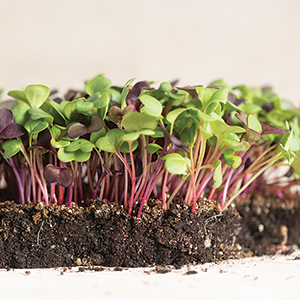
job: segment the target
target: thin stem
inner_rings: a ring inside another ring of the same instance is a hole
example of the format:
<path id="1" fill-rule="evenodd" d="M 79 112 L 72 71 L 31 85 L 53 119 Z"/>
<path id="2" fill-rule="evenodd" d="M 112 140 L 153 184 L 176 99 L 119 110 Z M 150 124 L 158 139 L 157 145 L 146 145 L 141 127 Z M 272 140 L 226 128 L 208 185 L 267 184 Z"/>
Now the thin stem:
<path id="1" fill-rule="evenodd" d="M 248 187 L 255 179 L 267 169 L 275 163 L 276 161 L 277 160 L 281 158 L 281 154 L 278 154 L 276 157 L 263 168 L 258 171 L 255 175 L 251 177 L 247 183 L 233 196 L 231 197 L 224 207 L 223 210 L 226 210 L 236 197 Z"/>
<path id="2" fill-rule="evenodd" d="M 118 196 L 119 198 L 119 176 L 117 176 L 119 175 L 115 176 L 114 189 L 115 204 L 116 203 L 120 202 L 119 201 Z M 117 156 L 114 154 L 113 154 L 114 168 L 117 172 L 119 169 L 117 162 Z"/>
<path id="3" fill-rule="evenodd" d="M 130 155 L 132 169 L 131 178 L 132 183 L 131 194 L 129 205 L 129 216 L 131 215 L 134 202 L 134 196 L 136 180 L 135 171 L 135 165 L 133 156 L 132 145 L 133 142 L 128 142 L 129 145 Z"/>
<path id="4" fill-rule="evenodd" d="M 14 172 L 18 185 L 19 193 L 19 203 L 21 204 L 25 204 L 24 191 L 24 190 L 20 175 L 13 160 L 13 158 L 9 157 L 11 158 L 6 159 L 6 160 L 11 167 L 13 172 Z"/>
<path id="5" fill-rule="evenodd" d="M 189 175 L 184 175 L 186 176 L 182 177 L 179 183 L 175 189 L 172 194 L 169 198 L 167 202 L 167 206 L 168 208 L 170 204 L 175 197 L 178 192 L 182 186 L 186 183 L 186 179 L 188 176 Z"/>
<path id="6" fill-rule="evenodd" d="M 148 187 L 141 203 L 138 213 L 137 217 L 140 218 L 144 204 L 147 202 L 150 196 L 153 189 L 158 181 L 161 177 L 165 171 L 165 168 L 163 167 L 153 181 L 151 185 L 152 186 L 148 186 L 149 188 Z"/>
<path id="7" fill-rule="evenodd" d="M 166 187 L 167 179 L 169 174 L 167 170 L 166 169 L 166 173 L 165 171 L 163 182 L 162 185 L 162 189 L 161 193 L 162 195 L 163 209 L 166 210 L 167 210 L 166 192 Z"/>

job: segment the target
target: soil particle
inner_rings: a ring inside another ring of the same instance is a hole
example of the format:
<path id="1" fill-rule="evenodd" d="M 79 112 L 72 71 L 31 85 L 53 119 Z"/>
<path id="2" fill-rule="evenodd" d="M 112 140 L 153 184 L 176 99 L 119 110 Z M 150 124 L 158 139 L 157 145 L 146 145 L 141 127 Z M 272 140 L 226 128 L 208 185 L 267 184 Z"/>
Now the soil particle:
<path id="1" fill-rule="evenodd" d="M 169 273 L 171 272 L 171 268 L 169 267 L 157 266 L 155 269 L 156 273 L 160 274 L 164 274 Z"/>
<path id="2" fill-rule="evenodd" d="M 183 274 L 186 275 L 194 275 L 199 273 L 195 270 L 190 270 L 185 273 Z"/>
<path id="3" fill-rule="evenodd" d="M 240 226 L 240 218 L 237 212 L 233 209 L 220 213 L 214 203 L 202 202 L 194 212 L 181 201 L 177 200 L 171 203 L 169 211 L 163 211 L 161 207 L 150 201 L 144 208 L 143 213 L 140 219 L 136 218 L 137 208 L 135 208 L 131 217 L 119 205 L 95 201 L 85 208 L 74 205 L 70 207 L 53 205 L 47 207 L 42 204 L 35 206 L 31 203 L 24 205 L 17 205 L 12 202 L 5 202 L 0 204 L 0 268 L 47 268 L 80 266 L 80 268 L 98 265 L 105 267 L 131 267 L 164 266 L 171 265 L 179 268 L 184 265 L 218 261 L 243 255 L 242 250 L 234 247 L 234 240 Z"/>

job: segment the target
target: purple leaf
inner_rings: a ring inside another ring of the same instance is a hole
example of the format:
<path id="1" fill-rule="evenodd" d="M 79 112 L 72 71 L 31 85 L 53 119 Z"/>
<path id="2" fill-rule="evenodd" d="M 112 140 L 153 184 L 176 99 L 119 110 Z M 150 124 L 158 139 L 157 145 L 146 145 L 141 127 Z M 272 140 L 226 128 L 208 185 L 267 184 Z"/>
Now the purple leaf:
<path id="1" fill-rule="evenodd" d="M 45 149 L 51 151 L 52 153 L 56 153 L 56 151 L 54 147 L 52 146 L 50 142 L 52 138 L 50 131 L 46 128 L 46 129 L 42 131 L 38 134 L 37 143 L 33 146 L 27 149 L 30 150 L 34 148 L 43 149 Z"/>
<path id="2" fill-rule="evenodd" d="M 68 133 L 69 137 L 73 138 L 77 138 L 87 133 L 90 133 L 100 131 L 104 126 L 104 120 L 98 115 L 92 115 L 89 119 L 83 118 L 83 122 L 85 123 L 89 123 L 89 125 L 87 125 L 77 122 L 71 125 L 68 129 Z"/>
<path id="3" fill-rule="evenodd" d="M 280 128 L 267 124 L 263 123 L 261 123 L 262 127 L 262 135 L 273 134 L 283 134 L 289 132 L 289 130 L 284 130 Z"/>
<path id="4" fill-rule="evenodd" d="M 13 113 L 9 109 L 3 108 L 4 109 L 0 109 L 0 132 L 2 132 L 12 121 L 13 123 Z"/>
<path id="5" fill-rule="evenodd" d="M 72 184 L 73 180 L 73 172 L 71 169 L 63 167 L 63 168 L 58 167 L 51 164 L 48 164 L 44 169 L 44 176 L 45 180 L 49 183 L 53 183 L 57 182 L 60 185 L 64 187 L 68 187 Z"/>
<path id="6" fill-rule="evenodd" d="M 128 105 L 132 104 L 132 102 L 137 101 L 139 97 L 141 94 L 142 90 L 149 90 L 150 88 L 149 84 L 147 82 L 143 81 L 139 81 L 133 86 L 132 90 L 129 91 L 126 98 Z"/>
<path id="7" fill-rule="evenodd" d="M 44 179 L 49 183 L 53 183 L 57 181 L 57 177 L 58 177 L 60 171 L 60 167 L 55 166 L 51 164 L 48 164 L 44 169 Z"/>
<path id="8" fill-rule="evenodd" d="M 57 178 L 57 183 L 62 186 L 65 187 L 69 187 L 73 182 L 73 171 L 71 169 L 67 168 L 61 168 L 59 174 Z"/>
<path id="9" fill-rule="evenodd" d="M 172 87 L 174 87 L 178 84 L 179 80 L 180 79 L 177 79 L 170 82 L 170 83 Z"/>
<path id="10" fill-rule="evenodd" d="M 140 81 L 136 83 L 133 88 L 134 90 L 139 88 L 142 89 L 149 90 L 150 88 L 149 84 L 145 81 Z"/>
<path id="11" fill-rule="evenodd" d="M 241 113 L 236 114 L 237 119 L 238 119 L 243 123 L 246 128 L 247 135 L 248 141 L 254 141 L 252 142 L 259 141 L 261 138 L 261 134 L 254 130 L 248 127 L 247 122 L 247 114 L 243 112 L 239 112 Z"/>
<path id="12" fill-rule="evenodd" d="M 243 112 L 239 112 L 241 113 L 237 113 L 235 116 L 246 126 L 247 126 L 247 114 Z"/>
<path id="13" fill-rule="evenodd" d="M 104 121 L 100 116 L 95 114 L 91 116 L 91 122 L 89 126 L 87 128 L 87 133 L 97 132 L 104 128 Z"/>
<path id="14" fill-rule="evenodd" d="M 68 129 L 68 133 L 69 137 L 74 138 L 80 137 L 81 136 L 87 133 L 87 127 L 84 125 L 80 123 L 73 123 Z"/>
<path id="15" fill-rule="evenodd" d="M 141 93 L 142 89 L 140 88 L 136 89 L 134 89 L 128 93 L 127 97 L 126 98 L 127 100 L 134 101 L 138 99 Z M 130 102 L 129 104 L 131 104 Z"/>
<path id="16" fill-rule="evenodd" d="M 242 98 L 238 99 L 235 99 L 233 103 L 234 104 L 237 106 L 239 106 L 241 104 L 246 102 L 246 100 Z"/>
<path id="17" fill-rule="evenodd" d="M 6 126 L 6 128 L 0 133 L 0 137 L 6 139 L 12 139 L 18 137 L 19 137 L 25 134 L 25 130 L 22 125 L 18 124 L 14 122 L 13 122 Z"/>
<path id="18" fill-rule="evenodd" d="M 116 106 L 112 106 L 109 111 L 108 116 L 109 114 L 109 119 L 114 123 L 121 129 L 122 127 L 122 120 L 124 116 L 125 115 L 135 110 L 133 105 L 129 105 L 125 107 L 124 110 L 120 110 L 122 109 Z"/>
<path id="19" fill-rule="evenodd" d="M 177 89 L 183 90 L 189 93 L 194 101 L 195 101 L 199 100 L 199 96 L 197 92 L 195 87 L 182 87 L 184 88 L 179 88 Z"/>
<path id="20" fill-rule="evenodd" d="M 178 149 L 179 150 L 185 152 L 189 152 L 189 148 L 186 146 L 184 146 L 184 143 L 176 137 L 173 135 L 169 134 L 165 127 L 159 123 L 158 124 L 162 129 L 164 137 L 164 148 L 168 146 L 171 143 L 174 150 Z"/>

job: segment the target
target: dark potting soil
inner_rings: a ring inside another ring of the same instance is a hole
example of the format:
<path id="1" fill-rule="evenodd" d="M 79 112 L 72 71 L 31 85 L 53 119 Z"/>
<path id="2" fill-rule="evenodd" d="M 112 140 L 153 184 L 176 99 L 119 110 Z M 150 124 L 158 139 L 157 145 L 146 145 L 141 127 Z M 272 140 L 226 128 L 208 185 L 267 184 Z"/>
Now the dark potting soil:
<path id="1" fill-rule="evenodd" d="M 243 256 L 242 248 L 233 246 L 236 235 L 240 226 L 240 218 L 236 210 L 230 209 L 221 213 L 213 203 L 201 203 L 195 212 L 191 213 L 190 208 L 180 201 L 173 202 L 168 211 L 163 211 L 160 204 L 150 202 L 144 207 L 141 219 L 134 217 L 136 210 L 131 218 L 119 205 L 95 201 L 85 208 L 74 205 L 70 207 L 52 205 L 46 208 L 42 203 L 35 206 L 31 203 L 24 205 L 17 205 L 12 202 L 0 203 L 0 268 L 41 268 L 83 266 L 129 267 L 160 266 L 173 265 L 177 267 L 192 263 L 203 263 Z"/>
<path id="2" fill-rule="evenodd" d="M 242 218 L 241 221 L 241 229 L 237 236 L 237 242 L 254 253 L 253 255 L 258 256 L 280 252 L 289 254 L 290 249 L 285 246 L 298 245 L 300 248 L 300 201 L 295 202 L 289 201 L 284 202 L 277 197 L 271 194 L 270 195 L 267 190 L 263 193 L 255 193 L 251 198 L 239 203 L 236 208 Z"/>

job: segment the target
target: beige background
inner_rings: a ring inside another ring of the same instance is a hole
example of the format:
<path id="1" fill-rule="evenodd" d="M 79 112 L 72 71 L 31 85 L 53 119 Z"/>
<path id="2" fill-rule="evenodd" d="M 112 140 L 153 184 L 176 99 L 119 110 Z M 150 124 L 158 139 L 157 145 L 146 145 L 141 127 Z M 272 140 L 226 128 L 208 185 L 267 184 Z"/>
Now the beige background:
<path id="1" fill-rule="evenodd" d="M 64 92 L 68 87 L 79 88 L 83 87 L 83 81 L 103 72 L 116 84 L 123 84 L 130 78 L 162 81 L 180 78 L 180 84 L 207 84 L 214 79 L 223 78 L 231 85 L 243 83 L 254 85 L 270 84 L 281 97 L 290 99 L 297 104 L 300 98 L 300 0 L 294 0 L 209 0 L 205 1 L 187 0 L 157 0 L 149 1 L 127 0 L 86 0 L 82 1 L 72 0 L 0 0 L 0 87 L 5 91 L 22 88 L 31 83 L 42 83 L 54 88 L 58 88 Z"/>

